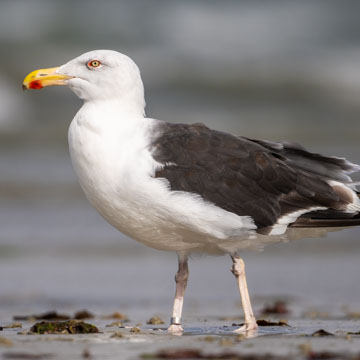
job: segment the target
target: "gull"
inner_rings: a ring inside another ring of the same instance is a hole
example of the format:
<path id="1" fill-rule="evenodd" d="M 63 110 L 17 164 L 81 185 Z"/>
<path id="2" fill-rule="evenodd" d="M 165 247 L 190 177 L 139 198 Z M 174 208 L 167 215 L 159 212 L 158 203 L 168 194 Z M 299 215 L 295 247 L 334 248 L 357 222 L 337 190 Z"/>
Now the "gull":
<path id="1" fill-rule="evenodd" d="M 177 252 L 179 266 L 175 277 L 176 289 L 172 315 L 168 331 L 175 334 L 184 332 L 181 321 L 184 296 L 189 273 L 188 260 L 190 254 L 203 253 L 212 255 L 229 254 L 232 260 L 232 272 L 235 276 L 241 297 L 245 320 L 237 332 L 256 332 L 258 327 L 251 304 L 245 274 L 245 265 L 240 255 L 242 250 L 292 238 L 311 237 L 312 232 L 360 224 L 360 200 L 354 183 L 349 175 L 360 168 L 343 158 L 324 156 L 309 152 L 298 144 L 257 140 L 213 130 L 202 124 L 177 124 L 146 117 L 145 110 L 144 88 L 138 67 L 128 56 L 112 50 L 95 50 L 84 54 L 59 67 L 32 71 L 24 80 L 23 89 L 40 89 L 47 86 L 67 85 L 84 103 L 72 121 L 67 135 L 72 163 L 86 197 L 104 219 L 128 237 L 155 249 Z"/>

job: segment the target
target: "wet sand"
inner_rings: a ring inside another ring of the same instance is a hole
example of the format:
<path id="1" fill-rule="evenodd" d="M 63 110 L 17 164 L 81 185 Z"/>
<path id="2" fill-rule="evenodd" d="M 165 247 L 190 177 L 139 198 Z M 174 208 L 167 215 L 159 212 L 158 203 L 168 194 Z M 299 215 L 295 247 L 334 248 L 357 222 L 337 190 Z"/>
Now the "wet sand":
<path id="1" fill-rule="evenodd" d="M 308 357 L 308 352 L 327 352 L 342 354 L 342 359 L 348 354 L 358 354 L 360 350 L 360 335 L 346 335 L 346 331 L 351 331 L 359 328 L 359 321 L 347 320 L 338 321 L 328 320 L 292 320 L 290 328 L 261 328 L 256 338 L 244 339 L 230 332 L 234 328 L 220 326 L 225 323 L 214 319 L 206 321 L 197 318 L 193 325 L 189 324 L 183 336 L 175 336 L 167 334 L 164 328 L 152 330 L 150 326 L 141 326 L 141 333 L 131 333 L 129 329 L 117 329 L 105 327 L 106 321 L 102 320 L 91 321 L 97 325 L 102 333 L 86 335 L 17 335 L 18 329 L 7 330 L 1 335 L 12 341 L 13 346 L 2 346 L 0 350 L 5 360 L 7 354 L 23 353 L 37 355 L 51 354 L 51 358 L 62 359 L 79 359 L 84 358 L 84 352 L 90 353 L 94 359 L 137 359 L 146 354 L 156 354 L 159 350 L 170 349 L 176 350 L 197 349 L 206 354 L 219 354 L 230 351 L 235 353 L 244 354 L 283 356 L 289 359 L 302 359 Z M 335 336 L 315 337 L 310 335 L 321 327 L 334 332 Z M 114 337 L 114 333 L 121 334 L 121 337 Z M 24 324 L 24 328 L 28 328 L 28 324 Z"/>

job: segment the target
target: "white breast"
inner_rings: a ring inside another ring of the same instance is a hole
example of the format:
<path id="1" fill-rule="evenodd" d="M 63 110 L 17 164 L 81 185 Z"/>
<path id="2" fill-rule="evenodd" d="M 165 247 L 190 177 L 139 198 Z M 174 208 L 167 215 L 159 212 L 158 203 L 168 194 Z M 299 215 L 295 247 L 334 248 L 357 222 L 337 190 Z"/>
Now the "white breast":
<path id="1" fill-rule="evenodd" d="M 112 116 L 111 111 L 84 107 L 75 116 L 69 130 L 69 144 L 72 161 L 80 183 L 89 201 L 106 220 L 125 234 L 147 245 L 158 249 L 182 251 L 219 247 L 219 242 L 249 235 L 249 230 L 256 228 L 250 218 L 238 216 L 205 202 L 199 197 L 189 193 L 170 191 L 165 180 L 154 178 L 155 170 L 162 165 L 155 162 L 148 148 L 153 127 L 156 126 L 156 120 L 144 118 L 131 118 L 121 119 Z"/>

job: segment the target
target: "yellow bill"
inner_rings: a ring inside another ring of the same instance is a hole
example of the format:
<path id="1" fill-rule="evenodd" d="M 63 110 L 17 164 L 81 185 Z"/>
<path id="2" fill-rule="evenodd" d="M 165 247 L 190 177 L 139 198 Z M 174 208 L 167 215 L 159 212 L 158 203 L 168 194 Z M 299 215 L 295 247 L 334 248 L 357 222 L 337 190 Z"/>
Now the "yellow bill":
<path id="1" fill-rule="evenodd" d="M 40 89 L 47 86 L 55 86 L 66 85 L 66 80 L 73 78 L 71 76 L 55 73 L 60 67 L 53 67 L 55 68 L 42 69 L 36 70 L 28 74 L 25 78 L 22 86 L 23 90 L 32 89 Z"/>

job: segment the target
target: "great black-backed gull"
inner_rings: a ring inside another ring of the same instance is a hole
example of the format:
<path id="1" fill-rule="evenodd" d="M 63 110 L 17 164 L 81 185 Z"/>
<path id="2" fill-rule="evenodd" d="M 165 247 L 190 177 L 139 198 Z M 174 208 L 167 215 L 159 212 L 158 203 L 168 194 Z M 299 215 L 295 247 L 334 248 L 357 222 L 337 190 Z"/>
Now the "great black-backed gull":
<path id="1" fill-rule="evenodd" d="M 72 120 L 68 135 L 71 158 L 80 183 L 89 201 L 107 221 L 128 236 L 148 246 L 161 250 L 177 251 L 180 268 L 176 275 L 176 293 L 169 332 L 182 332 L 181 319 L 184 294 L 188 277 L 188 254 L 196 252 L 229 254 L 233 261 L 232 271 L 239 286 L 246 323 L 237 332 L 254 332 L 258 327 L 252 310 L 246 282 L 244 263 L 239 255 L 241 250 L 287 238 L 309 236 L 307 229 L 360 225 L 360 201 L 354 184 L 348 174 L 360 170 L 359 166 L 337 157 L 328 157 L 312 153 L 295 144 L 255 140 L 210 129 L 202 124 L 173 124 L 146 117 L 143 85 L 138 67 L 130 58 L 118 52 L 107 50 L 96 50 L 84 54 L 59 67 L 34 71 L 25 78 L 23 87 L 33 89 L 54 85 L 66 85 L 85 102 Z"/>

